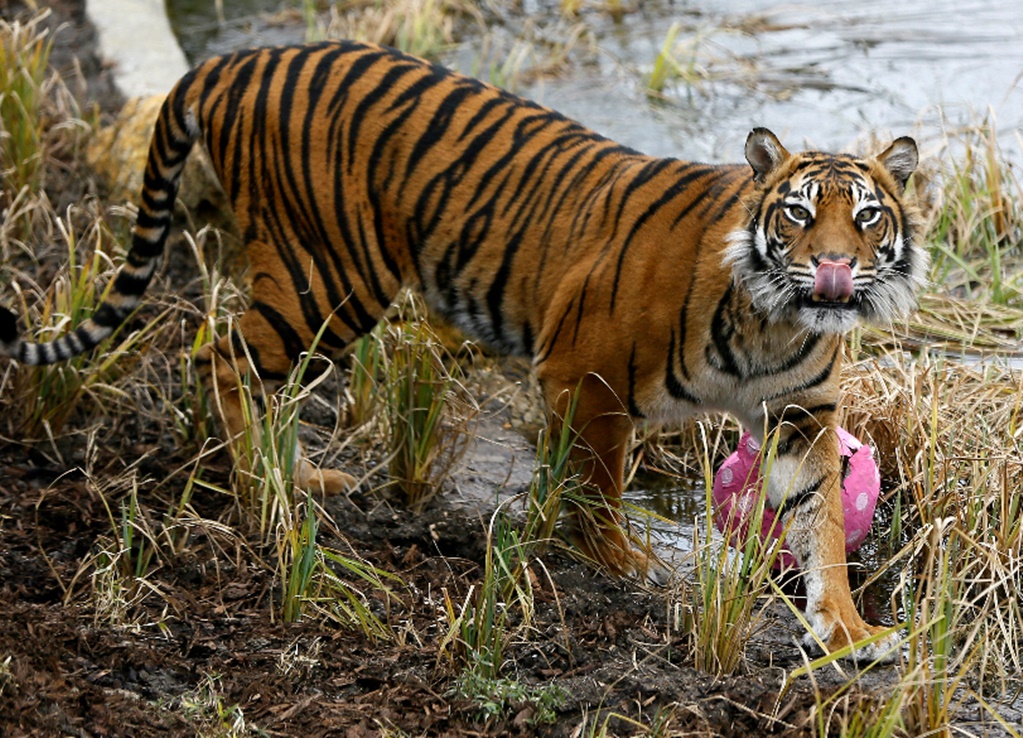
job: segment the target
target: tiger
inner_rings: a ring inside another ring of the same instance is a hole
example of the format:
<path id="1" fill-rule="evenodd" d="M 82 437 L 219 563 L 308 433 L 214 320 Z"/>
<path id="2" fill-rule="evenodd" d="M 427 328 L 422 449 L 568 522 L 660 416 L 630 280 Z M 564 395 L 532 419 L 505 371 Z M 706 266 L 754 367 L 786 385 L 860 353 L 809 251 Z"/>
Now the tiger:
<path id="1" fill-rule="evenodd" d="M 777 436 L 777 457 L 766 485 L 767 502 L 779 512 L 806 582 L 807 641 L 838 650 L 880 633 L 861 618 L 853 602 L 845 557 L 839 450 L 835 432 L 844 336 L 862 321 L 885 325 L 912 311 L 928 262 L 919 240 L 919 215 L 905 189 L 919 162 L 915 140 L 901 136 L 875 157 L 787 150 L 772 131 L 757 127 L 746 137 L 742 164 L 709 164 L 643 155 L 533 101 L 397 50 L 354 40 L 241 50 L 201 62 L 176 84 L 162 105 L 152 137 L 129 250 L 104 301 L 91 317 L 58 339 L 40 344 L 19 338 L 16 313 L 0 311 L 0 351 L 24 365 L 51 364 L 91 350 L 133 314 L 157 269 L 168 237 L 182 167 L 195 141 L 201 141 L 230 203 L 248 260 L 251 301 L 230 332 L 200 348 L 194 360 L 203 385 L 219 398 L 217 412 L 226 437 L 237 440 L 253 422 L 238 394 L 244 376 L 264 394 L 278 388 L 309 347 L 335 358 L 380 321 L 402 287 L 417 288 L 433 311 L 495 350 L 531 358 L 553 429 L 568 422 L 574 439 L 572 458 L 591 499 L 564 510 L 565 533 L 594 564 L 615 576 L 647 576 L 659 563 L 630 530 L 622 505 L 624 467 L 636 423 L 666 424 L 706 411 L 730 412 L 760 441 Z M 302 456 L 296 483 L 331 495 L 356 486 L 356 479 L 342 470 L 319 468 Z M 893 645 L 890 637 L 854 647 L 852 654 L 871 659 Z"/>

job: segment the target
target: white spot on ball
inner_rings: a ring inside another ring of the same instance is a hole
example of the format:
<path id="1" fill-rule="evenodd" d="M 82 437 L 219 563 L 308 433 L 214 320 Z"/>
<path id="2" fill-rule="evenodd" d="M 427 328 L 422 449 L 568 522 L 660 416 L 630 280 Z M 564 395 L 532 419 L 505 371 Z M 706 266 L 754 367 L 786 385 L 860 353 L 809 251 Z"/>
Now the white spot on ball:
<path id="1" fill-rule="evenodd" d="M 745 519 L 749 514 L 755 503 L 752 495 L 746 494 L 738 498 L 737 504 L 740 519 Z"/>

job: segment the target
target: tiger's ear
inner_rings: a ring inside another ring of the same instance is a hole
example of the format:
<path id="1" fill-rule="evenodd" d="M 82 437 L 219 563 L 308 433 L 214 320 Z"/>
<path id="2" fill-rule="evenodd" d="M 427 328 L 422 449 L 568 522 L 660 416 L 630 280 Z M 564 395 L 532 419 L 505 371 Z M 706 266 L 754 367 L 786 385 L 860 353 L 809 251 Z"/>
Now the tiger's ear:
<path id="1" fill-rule="evenodd" d="M 909 177 L 916 170 L 918 163 L 918 150 L 915 140 L 909 137 L 899 137 L 885 151 L 876 158 L 881 164 L 904 189 Z"/>
<path id="2" fill-rule="evenodd" d="M 764 182 L 768 174 L 789 158 L 790 154 L 771 131 L 765 128 L 758 127 L 753 129 L 748 136 L 745 145 L 745 155 L 748 162 L 753 169 L 755 182 L 760 183 Z"/>

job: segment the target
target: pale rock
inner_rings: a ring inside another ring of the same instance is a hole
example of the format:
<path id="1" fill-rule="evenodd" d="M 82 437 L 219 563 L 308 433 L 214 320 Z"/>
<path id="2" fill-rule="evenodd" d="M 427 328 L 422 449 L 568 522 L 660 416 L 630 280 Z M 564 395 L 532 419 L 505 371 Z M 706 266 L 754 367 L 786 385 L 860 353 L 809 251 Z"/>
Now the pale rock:
<path id="1" fill-rule="evenodd" d="M 93 135 L 86 152 L 86 160 L 103 182 L 111 201 L 137 203 L 142 186 L 149 147 L 156 119 L 165 97 L 157 96 L 129 99 L 113 123 L 99 130 Z M 178 194 L 179 201 L 192 211 L 210 206 L 222 215 L 228 211 L 226 197 L 202 146 L 196 144 L 186 164 Z"/>

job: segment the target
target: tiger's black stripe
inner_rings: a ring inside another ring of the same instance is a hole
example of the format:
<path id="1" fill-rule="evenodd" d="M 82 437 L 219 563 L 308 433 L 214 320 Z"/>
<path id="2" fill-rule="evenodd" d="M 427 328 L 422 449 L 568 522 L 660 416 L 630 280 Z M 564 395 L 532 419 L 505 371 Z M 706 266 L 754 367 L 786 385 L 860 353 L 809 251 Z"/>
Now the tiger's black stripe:
<path id="1" fill-rule="evenodd" d="M 636 346 L 634 342 L 630 355 L 628 367 L 628 372 L 629 380 L 628 387 L 627 408 L 632 418 L 637 419 L 645 418 L 644 414 L 637 404 L 636 395 L 636 375 L 637 371 L 636 360 Z"/>
<path id="2" fill-rule="evenodd" d="M 695 405 L 701 404 L 699 397 L 692 392 L 684 383 L 677 378 L 674 371 L 676 343 L 676 335 L 674 329 L 671 332 L 667 356 L 665 385 L 669 395 L 675 399 Z"/>

